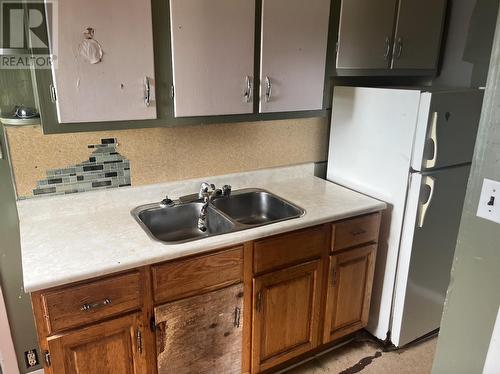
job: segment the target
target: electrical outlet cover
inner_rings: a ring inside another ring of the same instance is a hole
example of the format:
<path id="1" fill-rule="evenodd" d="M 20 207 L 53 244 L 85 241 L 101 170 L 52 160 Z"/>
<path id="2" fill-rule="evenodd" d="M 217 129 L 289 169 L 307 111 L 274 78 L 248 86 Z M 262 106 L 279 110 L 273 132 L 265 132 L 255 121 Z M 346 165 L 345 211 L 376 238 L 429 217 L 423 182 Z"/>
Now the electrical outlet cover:
<path id="1" fill-rule="evenodd" d="M 484 179 L 483 185 L 478 208 L 477 212 L 477 216 L 500 224 L 500 182 L 488 179 Z"/>

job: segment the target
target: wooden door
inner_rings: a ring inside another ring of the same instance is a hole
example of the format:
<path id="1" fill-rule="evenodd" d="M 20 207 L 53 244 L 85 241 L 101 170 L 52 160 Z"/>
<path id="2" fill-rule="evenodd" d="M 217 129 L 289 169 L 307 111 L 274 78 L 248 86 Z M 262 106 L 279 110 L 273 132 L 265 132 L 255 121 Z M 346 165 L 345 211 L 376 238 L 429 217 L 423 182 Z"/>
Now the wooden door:
<path id="1" fill-rule="evenodd" d="M 142 338 L 143 330 L 139 314 L 133 314 L 128 316 L 112 320 L 85 328 L 68 332 L 48 338 L 48 344 L 51 360 L 52 372 L 59 374 L 138 374 L 146 372 L 146 356 Z"/>
<path id="2" fill-rule="evenodd" d="M 337 255 L 330 256 L 330 262 L 324 332 L 323 339 L 323 343 L 327 343 L 367 326 L 373 279 L 376 250 L 376 244 L 355 249 L 348 250 Z"/>
<path id="3" fill-rule="evenodd" d="M 171 31 L 174 87 L 174 108 L 176 117 L 253 113 L 252 93 L 253 89 L 255 19 L 255 0 L 170 0 Z"/>
<path id="4" fill-rule="evenodd" d="M 57 106 L 59 122 L 68 123 L 148 119 L 156 119 L 156 107 L 154 97 L 155 80 L 151 4 L 151 0 L 73 0 L 57 2 L 58 14 L 54 29 L 58 28 L 58 40 L 54 40 L 52 51 L 55 55 L 57 65 L 53 70 L 57 96 Z M 93 37 L 102 47 L 102 60 L 97 63 L 90 63 L 78 52 L 85 39 L 84 33 L 89 26 L 94 32 Z M 148 81 L 150 89 L 149 107 L 145 98 Z"/>
<path id="5" fill-rule="evenodd" d="M 254 278 L 253 303 L 252 348 L 252 373 L 260 372 L 306 352 L 316 347 L 318 343 L 318 326 L 320 302 L 321 274 L 321 261 L 317 260 Z"/>
<path id="6" fill-rule="evenodd" d="M 330 0 L 262 0 L 262 7 L 260 97 L 260 112 L 273 112 L 311 110 L 319 110 L 323 108 L 323 99 L 330 7 Z"/>
<path id="7" fill-rule="evenodd" d="M 243 284 L 241 283 L 223 289 L 169 303 L 155 308 L 155 318 L 157 326 L 157 336 L 158 374 L 182 374 L 203 373 L 210 374 L 215 373 L 226 374 L 241 373 L 242 343 L 242 332 Z"/>
<path id="8" fill-rule="evenodd" d="M 397 0 L 342 0 L 338 40 L 337 69 L 388 69 L 390 65 L 390 61 Z"/>
<path id="9" fill-rule="evenodd" d="M 446 0 L 400 0 L 399 5 L 399 10 L 394 43 L 394 51 L 392 63 L 392 69 L 437 69 L 441 44 L 444 18 L 446 9 Z"/>

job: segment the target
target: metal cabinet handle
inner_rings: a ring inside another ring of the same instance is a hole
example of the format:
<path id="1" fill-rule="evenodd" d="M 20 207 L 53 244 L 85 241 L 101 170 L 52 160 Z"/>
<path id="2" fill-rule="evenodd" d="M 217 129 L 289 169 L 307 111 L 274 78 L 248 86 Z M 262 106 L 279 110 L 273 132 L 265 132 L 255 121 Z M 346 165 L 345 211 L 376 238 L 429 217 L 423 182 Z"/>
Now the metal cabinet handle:
<path id="1" fill-rule="evenodd" d="M 434 191 L 435 182 L 434 178 L 433 178 L 429 176 L 425 176 L 424 183 L 426 185 L 430 188 L 430 193 L 429 197 L 425 203 L 421 205 L 421 206 L 418 219 L 418 227 L 421 228 L 423 227 L 428 209 L 431 203 L 433 197 Z"/>
<path id="2" fill-rule="evenodd" d="M 271 79 L 267 76 L 266 75 L 265 81 L 266 87 L 265 98 L 266 102 L 269 102 L 271 98 L 272 94 L 272 84 Z"/>
<path id="3" fill-rule="evenodd" d="M 248 103 L 252 101 L 252 85 L 251 78 L 248 76 L 246 76 L 245 81 L 245 89 L 244 93 L 245 101 Z"/>
<path id="4" fill-rule="evenodd" d="M 90 303 L 86 303 L 81 306 L 80 310 L 83 311 L 89 311 L 96 308 L 103 307 L 112 303 L 112 302 L 109 298 L 105 298 L 103 301 L 89 304 Z"/>
<path id="5" fill-rule="evenodd" d="M 144 100 L 146 107 L 149 107 L 151 103 L 151 86 L 149 77 L 145 77 L 144 80 Z"/>
<path id="6" fill-rule="evenodd" d="M 431 168 L 435 167 L 437 160 L 438 143 L 437 140 L 437 128 L 438 116 L 438 112 L 433 112 L 432 115 L 430 134 L 429 140 L 433 142 L 434 150 L 432 159 L 426 160 L 425 165 L 426 168 Z"/>
<path id="7" fill-rule="evenodd" d="M 401 37 L 400 36 L 397 40 L 397 41 L 395 44 L 394 50 L 394 54 L 397 60 L 398 59 L 401 57 L 403 50 L 403 41 Z"/>
<path id="8" fill-rule="evenodd" d="M 388 35 L 385 40 L 385 48 L 384 59 L 387 60 L 389 59 L 391 46 L 390 39 L 390 38 Z"/>

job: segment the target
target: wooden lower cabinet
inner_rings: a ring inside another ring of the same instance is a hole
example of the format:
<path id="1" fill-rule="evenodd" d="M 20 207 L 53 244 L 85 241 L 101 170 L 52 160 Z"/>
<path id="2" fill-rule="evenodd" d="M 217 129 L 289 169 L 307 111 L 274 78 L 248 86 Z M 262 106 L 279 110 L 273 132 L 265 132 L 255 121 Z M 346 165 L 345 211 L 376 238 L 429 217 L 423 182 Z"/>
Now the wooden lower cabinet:
<path id="1" fill-rule="evenodd" d="M 328 343 L 367 326 L 369 310 L 376 252 L 376 244 L 362 247 L 348 250 L 344 252 L 330 256 L 330 262 L 328 280 L 324 330 L 323 337 L 323 343 Z"/>
<path id="2" fill-rule="evenodd" d="M 146 373 L 146 361 L 142 338 L 142 327 L 139 314 L 133 314 L 88 327 L 68 332 L 48 338 L 48 346 L 50 353 L 52 372 L 58 374 L 133 374 Z"/>
<path id="3" fill-rule="evenodd" d="M 158 374 L 180 374 L 207 373 L 236 374 L 241 372 L 242 344 L 243 283 L 201 295 L 191 297 L 159 306 L 155 308 L 157 358 Z"/>
<path id="4" fill-rule="evenodd" d="M 257 373 L 272 367 L 315 348 L 318 343 L 318 330 L 322 268 L 320 260 L 316 260 L 254 278 L 253 292 L 252 355 L 252 373 Z"/>
<path id="5" fill-rule="evenodd" d="M 362 328 L 367 325 L 374 270 L 380 214 L 376 213 L 259 239 L 229 248 L 134 269 L 125 272 L 36 292 L 31 295 L 42 355 L 45 359 L 45 374 L 189 374 L 193 373 L 218 374 L 261 373 L 283 368 L 291 360 L 297 360 L 319 351 L 330 343 Z"/>

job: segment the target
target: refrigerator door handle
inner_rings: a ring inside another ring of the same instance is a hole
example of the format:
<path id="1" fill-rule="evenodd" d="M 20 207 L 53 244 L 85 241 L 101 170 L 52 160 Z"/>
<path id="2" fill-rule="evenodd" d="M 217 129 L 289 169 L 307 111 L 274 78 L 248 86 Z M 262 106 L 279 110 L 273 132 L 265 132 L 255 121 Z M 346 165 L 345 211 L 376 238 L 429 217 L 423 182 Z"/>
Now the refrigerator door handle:
<path id="1" fill-rule="evenodd" d="M 418 228 L 422 228 L 424 224 L 427 211 L 432 201 L 433 196 L 434 192 L 434 188 L 435 182 L 434 178 L 433 178 L 429 176 L 425 176 L 424 183 L 426 185 L 430 188 L 430 193 L 428 198 L 426 202 L 422 204 L 419 212 L 418 223 Z"/>
<path id="2" fill-rule="evenodd" d="M 426 160 L 425 165 L 426 168 L 431 168 L 435 167 L 437 159 L 438 146 L 437 137 L 437 128 L 438 116 L 438 112 L 433 112 L 432 117 L 431 123 L 431 127 L 430 140 L 432 141 L 433 145 L 433 158 L 428 160 Z"/>

